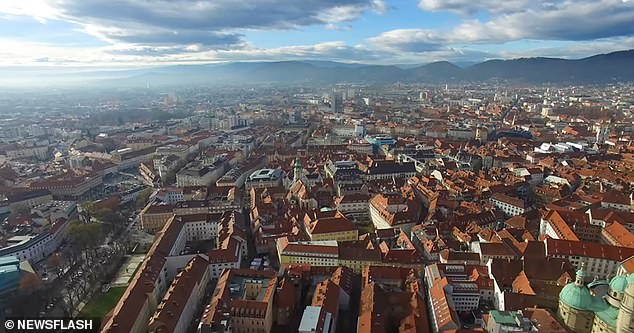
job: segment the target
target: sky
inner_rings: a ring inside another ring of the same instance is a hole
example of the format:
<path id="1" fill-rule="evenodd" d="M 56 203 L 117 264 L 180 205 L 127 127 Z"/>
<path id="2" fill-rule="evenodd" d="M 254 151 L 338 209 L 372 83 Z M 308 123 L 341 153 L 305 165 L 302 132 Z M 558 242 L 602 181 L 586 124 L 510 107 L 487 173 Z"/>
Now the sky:
<path id="1" fill-rule="evenodd" d="M 475 62 L 496 58 L 511 58 L 540 56 L 574 58 L 634 48 L 634 0 L 393 0 L 49 0 L 0 0 L 0 67 L 6 67 L 133 67 L 241 61 L 322 60 L 379 64 L 418 64 L 445 60 L 460 63 Z"/>

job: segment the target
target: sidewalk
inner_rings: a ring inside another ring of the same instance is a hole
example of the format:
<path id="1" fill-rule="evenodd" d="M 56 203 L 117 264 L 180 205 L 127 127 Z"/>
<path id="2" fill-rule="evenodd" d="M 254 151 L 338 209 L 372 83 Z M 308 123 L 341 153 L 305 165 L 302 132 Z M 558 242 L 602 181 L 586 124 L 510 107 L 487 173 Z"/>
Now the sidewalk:
<path id="1" fill-rule="evenodd" d="M 111 282 L 111 287 L 124 287 L 128 285 L 133 275 L 136 271 L 137 267 L 141 264 L 145 257 L 145 254 L 133 254 L 128 256 L 117 274 L 116 278 Z"/>

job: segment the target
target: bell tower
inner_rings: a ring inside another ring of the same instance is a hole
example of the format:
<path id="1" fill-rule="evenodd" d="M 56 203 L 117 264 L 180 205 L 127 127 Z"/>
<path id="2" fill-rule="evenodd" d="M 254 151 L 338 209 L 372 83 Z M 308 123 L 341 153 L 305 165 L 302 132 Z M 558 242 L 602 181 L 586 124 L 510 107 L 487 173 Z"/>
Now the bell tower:
<path id="1" fill-rule="evenodd" d="M 303 167 L 301 163 L 301 161 L 299 157 L 298 156 L 295 160 L 294 169 L 294 174 L 293 183 L 295 183 L 302 178 L 303 172 Z"/>

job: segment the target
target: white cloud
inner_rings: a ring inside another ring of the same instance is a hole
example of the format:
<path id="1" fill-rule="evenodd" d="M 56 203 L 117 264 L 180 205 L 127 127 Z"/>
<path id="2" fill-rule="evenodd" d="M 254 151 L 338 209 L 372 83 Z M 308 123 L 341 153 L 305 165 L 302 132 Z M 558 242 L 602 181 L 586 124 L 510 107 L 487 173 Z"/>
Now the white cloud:
<path id="1" fill-rule="evenodd" d="M 6 1 L 0 1 L 0 13 L 17 16 L 30 16 L 42 22 L 47 22 L 45 20 L 57 18 L 60 14 L 59 10 L 52 6 L 45 0 L 28 0 L 12 1 L 8 0 Z"/>
<path id="2" fill-rule="evenodd" d="M 0 66 L 29 66 L 38 63 L 43 66 L 68 66 L 106 67 L 119 66 L 144 66 L 162 64 L 199 63 L 235 61 L 277 60 L 328 59 L 343 61 L 367 61 L 374 62 L 382 58 L 383 54 L 372 51 L 362 46 L 350 46 L 340 41 L 327 42 L 310 45 L 300 45 L 272 48 L 263 48 L 247 47 L 240 49 L 210 50 L 195 44 L 184 46 L 141 46 L 133 44 L 119 44 L 101 47 L 69 47 L 43 43 L 23 42 L 6 39 L 0 39 L 0 44 L 4 46 L 0 51 Z M 44 54 L 47 61 L 43 63 Z"/>
<path id="3" fill-rule="evenodd" d="M 144 59 L 149 62 L 168 63 L 218 61 L 248 59 L 275 60 L 275 57 L 298 59 L 302 57 L 328 57 L 345 61 L 346 56 L 362 59 L 372 59 L 373 52 L 366 50 L 361 54 L 356 46 L 348 46 L 341 42 L 331 42 L 263 49 L 254 46 L 244 39 L 243 31 L 250 30 L 282 31 L 312 25 L 321 25 L 328 29 L 342 31 L 352 29 L 349 23 L 369 11 L 382 14 L 388 10 L 384 0 L 313 0 L 309 1 L 281 0 L 207 0 L 123 0 L 113 1 L 91 0 L 26 0 L 12 4 L 0 3 L 0 15 L 30 17 L 69 22 L 76 25 L 77 29 L 110 44 L 106 47 L 80 48 L 69 49 L 51 44 L 20 42 L 20 48 L 0 54 L 0 62 L 18 64 L 34 62 L 44 54 L 48 56 L 47 65 L 56 65 L 64 62 L 101 65 L 110 62 L 114 64 L 127 63 L 142 64 Z M 85 52 L 91 56 L 77 56 Z"/>
<path id="4" fill-rule="evenodd" d="M 424 52 L 439 49 L 444 43 L 443 36 L 439 35 L 437 31 L 426 29 L 397 29 L 389 31 L 368 39 L 369 42 L 379 47 L 387 49 L 409 52 Z"/>
<path id="5" fill-rule="evenodd" d="M 634 2 L 621 0 L 506 0 L 419 0 L 418 6 L 424 11 L 445 11 L 460 14 L 461 23 L 441 29 L 393 29 L 367 39 L 364 45 L 351 45 L 338 41 L 260 49 L 247 40 L 244 35 L 255 30 L 281 34 L 290 29 L 300 30 L 312 25 L 343 32 L 352 29 L 353 22 L 366 13 L 386 14 L 388 6 L 384 0 L 315 0 L 307 1 L 285 0 L 125 0 L 108 1 L 98 0 L 22 0 L 0 2 L 0 16 L 30 16 L 41 21 L 60 20 L 73 23 L 80 30 L 108 43 L 106 47 L 72 47 L 50 44 L 7 41 L 0 50 L 0 64 L 15 64 L 42 63 L 48 66 L 67 64 L 96 65 L 100 66 L 130 64 L 136 65 L 247 60 L 321 59 L 375 63 L 420 63 L 439 60 L 476 61 L 494 57 L 510 57 L 539 55 L 573 57 L 634 47 Z M 498 44 L 521 40 L 580 41 L 585 43 L 568 43 L 569 47 L 539 48 L 525 51 L 490 53 L 475 50 L 479 45 Z"/>
<path id="6" fill-rule="evenodd" d="M 372 10 L 379 14 L 383 14 L 387 12 L 388 8 L 387 4 L 383 1 L 385 0 L 372 0 L 371 4 L 372 6 Z"/>
<path id="7" fill-rule="evenodd" d="M 241 31 L 246 29 L 267 30 L 295 29 L 306 26 L 335 24 L 352 21 L 369 11 L 380 13 L 386 12 L 386 6 L 383 0 L 315 0 L 307 1 L 285 0 L 209 0 L 205 1 L 191 0 L 122 0 L 114 1 L 92 0 L 26 0 L 22 3 L 12 4 L 0 4 L 0 14 L 29 16 L 68 21 L 82 27 L 84 31 L 108 42 L 119 41 L 130 43 L 149 44 L 191 44 L 194 38 L 199 38 L 199 44 L 212 46 L 243 43 Z"/>
<path id="8" fill-rule="evenodd" d="M 497 16 L 486 22 L 472 21 L 465 22 L 456 28 L 451 35 L 454 40 L 461 42 L 502 42 L 522 39 L 561 40 L 593 40 L 599 38 L 617 37 L 634 34 L 634 3 L 624 3 L 620 0 L 582 0 L 574 2 L 566 1 L 538 10 L 530 10 Z"/>
<path id="9" fill-rule="evenodd" d="M 445 31 L 422 29 L 398 29 L 386 32 L 368 40 L 378 46 L 409 51 L 432 49 L 437 46 L 447 46 L 463 44 L 494 43 L 502 43 L 527 39 L 565 41 L 590 41 L 598 39 L 630 36 L 634 34 L 634 3 L 620 0 L 597 0 L 557 1 L 550 2 L 536 1 L 534 5 L 528 4 L 522 8 L 524 0 L 501 2 L 497 9 L 488 11 L 502 14 L 492 16 L 488 21 L 480 21 L 476 19 L 467 19 L 460 24 Z M 492 9 L 497 1 L 490 0 L 474 1 L 451 0 L 447 1 L 433 0 L 422 0 L 420 4 L 425 9 L 458 11 L 465 13 L 476 12 L 488 6 Z"/>
<path id="10" fill-rule="evenodd" d="M 502 58 L 539 57 L 572 58 L 570 59 L 580 58 L 603 53 L 607 53 L 629 49 L 634 49 L 634 37 L 624 37 L 620 38 L 601 39 L 590 42 L 577 43 L 579 42 L 565 43 L 568 45 L 553 47 L 539 47 L 531 49 L 519 51 L 503 51 L 497 54 Z"/>
<path id="11" fill-rule="evenodd" d="M 529 8 L 542 6 L 552 2 L 553 1 L 530 0 L 508 0 L 504 1 L 494 0 L 419 0 L 419 6 L 420 8 L 427 11 L 447 11 L 457 13 L 463 15 L 473 15 L 479 12 L 504 13 L 513 13 L 528 10 Z"/>
<path id="12" fill-rule="evenodd" d="M 330 23 L 326 25 L 325 26 L 324 28 L 328 30 L 343 31 L 351 30 L 352 29 L 352 25 L 348 24 L 343 25 L 331 23 Z"/>

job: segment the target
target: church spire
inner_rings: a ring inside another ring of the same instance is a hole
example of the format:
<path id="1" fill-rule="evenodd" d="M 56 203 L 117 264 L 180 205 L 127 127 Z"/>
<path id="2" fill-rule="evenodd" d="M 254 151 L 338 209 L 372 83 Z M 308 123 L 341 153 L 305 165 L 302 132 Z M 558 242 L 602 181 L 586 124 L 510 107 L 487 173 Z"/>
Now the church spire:
<path id="1" fill-rule="evenodd" d="M 297 158 L 296 156 L 294 167 L 294 178 L 293 182 L 295 183 L 302 178 L 303 169 L 299 155 Z"/>

